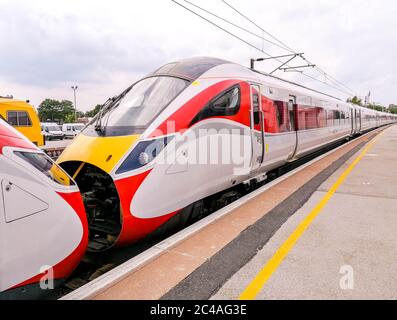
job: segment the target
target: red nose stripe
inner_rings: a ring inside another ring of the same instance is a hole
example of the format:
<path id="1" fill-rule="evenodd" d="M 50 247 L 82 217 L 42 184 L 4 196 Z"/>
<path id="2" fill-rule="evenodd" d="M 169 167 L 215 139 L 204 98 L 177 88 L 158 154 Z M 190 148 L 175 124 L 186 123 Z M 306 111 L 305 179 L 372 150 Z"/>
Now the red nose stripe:
<path id="1" fill-rule="evenodd" d="M 4 153 L 3 152 L 3 148 L 6 147 L 12 147 L 28 149 L 35 150 L 37 149 L 29 143 L 18 137 L 5 136 L 0 134 L 0 154 Z M 1 126 L 0 128 L 1 130 Z"/>
<path id="2" fill-rule="evenodd" d="M 142 219 L 135 217 L 130 210 L 130 206 L 133 198 L 136 192 L 151 171 L 151 169 L 141 174 L 116 181 L 115 182 L 119 194 L 123 216 L 123 224 L 122 231 L 118 240 L 117 245 L 120 246 L 131 244 L 141 239 L 150 234 L 160 227 L 163 223 L 167 222 L 170 218 L 179 212 L 179 211 L 162 216 L 158 218 Z"/>
<path id="3" fill-rule="evenodd" d="M 225 80 L 213 85 L 199 93 L 184 105 L 180 107 L 180 108 L 158 127 L 156 131 L 154 131 L 149 137 L 156 137 L 182 131 L 188 129 L 190 124 L 193 119 L 204 106 L 219 94 L 225 90 L 236 84 L 241 83 L 241 81 L 237 80 Z M 167 125 L 170 121 L 175 127 Z"/>

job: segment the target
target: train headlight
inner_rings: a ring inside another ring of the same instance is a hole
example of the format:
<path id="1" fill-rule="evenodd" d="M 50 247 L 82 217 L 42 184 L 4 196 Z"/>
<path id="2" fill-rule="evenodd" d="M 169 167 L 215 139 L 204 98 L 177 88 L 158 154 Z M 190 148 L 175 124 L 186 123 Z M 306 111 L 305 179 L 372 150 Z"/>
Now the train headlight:
<path id="1" fill-rule="evenodd" d="M 142 152 L 139 156 L 138 160 L 141 165 L 144 166 L 150 162 L 150 157 L 148 153 L 144 152 Z"/>
<path id="2" fill-rule="evenodd" d="M 138 169 L 152 162 L 164 149 L 174 138 L 174 136 L 168 136 L 157 139 L 139 142 L 134 148 L 117 170 L 115 174 L 119 174 Z"/>

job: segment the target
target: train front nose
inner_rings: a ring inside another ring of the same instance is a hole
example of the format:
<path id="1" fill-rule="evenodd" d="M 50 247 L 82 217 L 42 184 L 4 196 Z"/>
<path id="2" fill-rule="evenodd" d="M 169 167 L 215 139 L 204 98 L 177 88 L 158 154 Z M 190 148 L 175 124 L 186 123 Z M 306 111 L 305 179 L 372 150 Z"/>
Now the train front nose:
<path id="1" fill-rule="evenodd" d="M 123 216 L 120 203 L 120 196 L 112 177 L 110 174 L 116 165 L 131 147 L 139 138 L 138 135 L 118 137 L 91 137 L 79 135 L 76 139 L 64 152 L 59 159 L 58 162 L 74 179 L 78 185 L 82 195 L 87 216 L 89 231 L 89 239 L 88 250 L 92 252 L 100 252 L 112 248 L 117 242 L 123 229 Z"/>

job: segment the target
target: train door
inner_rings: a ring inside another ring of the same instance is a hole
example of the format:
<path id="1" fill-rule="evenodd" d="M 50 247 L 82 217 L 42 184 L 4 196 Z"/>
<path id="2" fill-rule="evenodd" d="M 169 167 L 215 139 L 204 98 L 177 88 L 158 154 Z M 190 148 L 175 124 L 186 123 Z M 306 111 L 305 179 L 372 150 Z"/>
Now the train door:
<path id="1" fill-rule="evenodd" d="M 265 153 L 264 124 L 264 114 L 262 110 L 261 94 L 261 90 L 260 85 L 256 84 L 251 84 L 251 111 L 250 109 L 251 117 L 251 134 L 252 150 L 251 171 L 256 171 L 262 164 L 264 160 Z"/>
<path id="2" fill-rule="evenodd" d="M 297 152 L 298 148 L 298 130 L 297 126 L 298 116 L 296 98 L 296 96 L 290 95 L 289 97 L 288 108 L 290 124 L 291 132 L 294 132 L 294 144 L 293 153 L 289 156 L 288 160 L 292 160 L 295 156 Z"/>
<path id="3" fill-rule="evenodd" d="M 355 126 L 355 110 L 353 109 L 351 109 L 351 136 L 353 136 L 356 132 L 357 130 Z"/>
<path id="4" fill-rule="evenodd" d="M 357 132 L 360 133 L 362 128 L 362 115 L 361 110 L 356 111 L 356 124 Z"/>

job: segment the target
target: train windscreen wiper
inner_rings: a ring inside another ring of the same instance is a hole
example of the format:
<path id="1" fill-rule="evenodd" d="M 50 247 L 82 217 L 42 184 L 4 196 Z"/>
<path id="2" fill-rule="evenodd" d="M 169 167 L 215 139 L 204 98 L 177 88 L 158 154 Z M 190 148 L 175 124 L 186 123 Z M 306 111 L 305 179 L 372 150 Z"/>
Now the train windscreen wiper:
<path id="1" fill-rule="evenodd" d="M 105 132 L 107 124 L 105 124 L 103 126 L 102 122 L 103 118 L 106 113 L 110 113 L 112 109 L 116 107 L 122 98 L 131 90 L 132 86 L 131 86 L 123 92 L 118 96 L 116 96 L 107 100 L 101 109 L 95 124 L 95 129 L 98 133 L 102 134 Z"/>
<path id="2" fill-rule="evenodd" d="M 107 111 L 110 107 L 114 101 L 114 98 L 109 98 L 102 107 L 98 115 L 98 117 L 95 124 L 95 131 L 102 133 L 104 132 L 104 128 L 102 125 L 102 119 L 105 111 Z"/>

